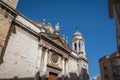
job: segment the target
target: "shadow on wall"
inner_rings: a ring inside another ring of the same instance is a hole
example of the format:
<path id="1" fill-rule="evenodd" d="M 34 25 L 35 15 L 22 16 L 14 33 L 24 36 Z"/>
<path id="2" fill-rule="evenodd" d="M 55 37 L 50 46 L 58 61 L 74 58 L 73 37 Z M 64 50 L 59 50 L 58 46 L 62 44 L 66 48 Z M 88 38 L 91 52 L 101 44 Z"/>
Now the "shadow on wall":
<path id="1" fill-rule="evenodd" d="M 40 73 L 38 71 L 35 76 L 36 77 L 30 77 L 20 78 L 16 76 L 14 78 L 10 78 L 2 79 L 0 77 L 0 80 L 41 80 L 39 76 Z M 44 80 L 46 80 L 45 78 Z M 43 80 L 43 79 L 42 78 L 42 80 Z"/>
<path id="2" fill-rule="evenodd" d="M 89 77 L 86 69 L 83 68 L 82 70 L 83 74 L 81 75 L 79 75 L 79 78 L 76 73 L 69 73 L 70 77 L 66 76 L 59 77 L 57 80 L 89 80 Z M 39 74 L 41 73 L 37 72 L 35 76 L 36 77 L 30 77 L 24 78 L 20 78 L 16 76 L 17 77 L 6 79 L 0 79 L 1 80 L 49 80 L 46 76 L 46 75 L 40 77 Z"/>
<path id="3" fill-rule="evenodd" d="M 70 76 L 69 80 L 78 80 L 78 77 L 76 73 L 70 73 L 69 72 Z"/>
<path id="4" fill-rule="evenodd" d="M 82 68 L 81 73 L 79 75 L 79 80 L 89 80 L 89 76 L 87 70 L 88 69 Z"/>

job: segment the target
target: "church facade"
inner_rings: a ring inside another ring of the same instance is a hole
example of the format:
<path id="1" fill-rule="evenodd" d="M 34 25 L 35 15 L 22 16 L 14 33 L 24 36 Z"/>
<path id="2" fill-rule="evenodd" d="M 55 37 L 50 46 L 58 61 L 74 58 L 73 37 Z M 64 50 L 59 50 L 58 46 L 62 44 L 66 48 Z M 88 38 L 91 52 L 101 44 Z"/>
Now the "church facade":
<path id="1" fill-rule="evenodd" d="M 44 22 L 40 23 L 33 22 L 27 18 L 17 11 L 15 10 L 17 6 L 18 2 L 18 0 L 0 0 L 0 80 L 59 80 L 89 80 L 88 71 L 88 60 L 86 56 L 85 46 L 84 39 L 81 33 L 77 30 L 76 31 L 73 35 L 72 44 L 72 48 L 69 47 L 66 41 L 59 33 L 59 23 L 55 24 L 55 30 L 49 22 L 48 24 Z"/>

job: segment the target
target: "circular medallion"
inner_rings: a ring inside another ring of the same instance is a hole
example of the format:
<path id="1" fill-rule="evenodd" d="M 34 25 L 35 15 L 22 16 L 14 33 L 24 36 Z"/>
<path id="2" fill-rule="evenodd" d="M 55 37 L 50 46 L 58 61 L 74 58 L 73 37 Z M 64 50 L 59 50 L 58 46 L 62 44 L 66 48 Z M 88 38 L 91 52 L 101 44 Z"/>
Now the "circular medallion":
<path id="1" fill-rule="evenodd" d="M 54 52 L 51 56 L 51 59 L 53 63 L 57 63 L 58 61 L 58 57 Z"/>

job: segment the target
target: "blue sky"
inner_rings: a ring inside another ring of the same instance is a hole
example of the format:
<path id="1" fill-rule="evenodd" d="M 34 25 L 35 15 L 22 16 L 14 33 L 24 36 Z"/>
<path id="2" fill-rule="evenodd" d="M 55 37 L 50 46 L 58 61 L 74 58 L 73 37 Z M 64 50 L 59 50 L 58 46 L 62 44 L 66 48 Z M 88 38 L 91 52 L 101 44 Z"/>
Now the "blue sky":
<path id="1" fill-rule="evenodd" d="M 50 23 L 54 26 L 58 21 L 60 24 L 60 30 L 61 34 L 63 34 L 69 37 L 69 43 L 71 46 L 71 40 L 74 33 L 76 29 L 76 26 L 78 26 L 79 30 L 82 34 L 84 37 L 86 46 L 86 50 L 89 61 L 89 69 L 90 77 L 92 77 L 100 74 L 98 61 L 99 59 L 100 58 L 106 55 L 110 55 L 111 54 L 117 50 L 116 41 L 116 25 L 114 19 L 109 19 L 108 12 L 108 5 L 107 0 L 19 0 L 19 4 L 18 5 L 17 10 L 25 16 L 33 21 L 40 22 L 43 20 L 41 19 L 46 19 L 46 23 Z"/>

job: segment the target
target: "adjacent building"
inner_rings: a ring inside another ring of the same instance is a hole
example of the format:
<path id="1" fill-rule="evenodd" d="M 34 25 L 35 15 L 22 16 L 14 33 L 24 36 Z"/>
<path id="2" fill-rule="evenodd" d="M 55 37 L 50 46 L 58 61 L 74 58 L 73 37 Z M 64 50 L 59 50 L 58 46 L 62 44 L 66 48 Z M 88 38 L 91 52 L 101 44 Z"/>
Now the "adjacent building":
<path id="1" fill-rule="evenodd" d="M 99 60 L 100 69 L 101 75 L 101 80 L 120 80 L 120 0 L 108 0 L 108 6 L 109 14 L 109 18 L 115 18 L 116 26 L 116 33 L 117 41 L 118 51 L 108 56 L 105 56 L 100 59 Z"/>
<path id="2" fill-rule="evenodd" d="M 111 18 L 115 18 L 116 24 L 116 33 L 117 37 L 118 49 L 120 53 L 120 0 L 108 0 L 108 4 L 109 12 L 109 17 Z"/>
<path id="3" fill-rule="evenodd" d="M 88 69 L 88 60 L 86 56 L 85 46 L 84 39 L 81 33 L 77 30 L 76 31 L 73 35 L 72 44 L 72 48 L 69 47 L 65 38 L 60 35 L 60 31 L 59 27 L 60 27 L 59 23 L 55 24 L 55 30 L 52 25 L 48 23 L 45 23 L 45 21 L 41 22 L 42 23 L 33 22 L 27 18 L 17 11 L 15 10 L 17 6 L 18 0 L 0 0 L 0 80 L 27 80 L 47 80 L 45 79 L 54 80 L 60 79 L 63 80 L 89 80 Z"/>
<path id="4" fill-rule="evenodd" d="M 108 56 L 105 56 L 100 59 L 99 60 L 100 70 L 101 76 L 101 80 L 120 80 L 120 56 L 119 52 L 116 52 Z"/>
<path id="5" fill-rule="evenodd" d="M 101 80 L 101 79 L 100 75 L 96 75 L 95 78 L 94 76 L 92 80 Z"/>

